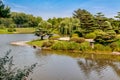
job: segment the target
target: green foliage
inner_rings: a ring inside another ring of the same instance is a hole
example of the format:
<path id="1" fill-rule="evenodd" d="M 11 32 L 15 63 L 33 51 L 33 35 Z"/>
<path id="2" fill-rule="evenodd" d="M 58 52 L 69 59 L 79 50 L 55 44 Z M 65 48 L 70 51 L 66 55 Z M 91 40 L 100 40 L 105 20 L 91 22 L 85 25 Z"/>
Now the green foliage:
<path id="1" fill-rule="evenodd" d="M 119 48 L 120 48 L 118 43 L 116 42 L 114 42 L 109 45 L 112 50 L 113 51 L 118 49 Z"/>
<path id="2" fill-rule="evenodd" d="M 73 42 L 80 43 L 85 42 L 85 39 L 81 37 L 73 37 L 69 40 L 71 41 L 75 41 Z"/>
<path id="3" fill-rule="evenodd" d="M 75 33 L 71 35 L 73 36 L 71 37 L 79 37 L 79 35 Z"/>
<path id="4" fill-rule="evenodd" d="M 102 35 L 106 34 L 106 33 L 99 29 L 95 30 L 94 30 L 93 34 L 94 33 L 97 35 Z"/>
<path id="5" fill-rule="evenodd" d="M 14 68 L 13 59 L 13 57 L 9 57 L 9 55 L 10 51 L 9 50 L 5 56 L 0 58 L 0 80 L 22 80 L 26 77 L 28 77 L 31 72 L 32 72 L 36 65 L 37 64 L 34 64 L 29 67 L 25 67 L 24 69 L 20 69 Z"/>
<path id="6" fill-rule="evenodd" d="M 53 44 L 51 48 L 55 50 L 79 50 L 79 44 L 75 42 L 70 41 L 72 42 L 63 41 L 59 41 L 57 42 L 54 44 Z"/>
<path id="7" fill-rule="evenodd" d="M 120 34 L 115 37 L 117 38 L 115 39 L 120 40 Z"/>
<path id="8" fill-rule="evenodd" d="M 115 41 L 116 41 L 115 35 L 103 34 L 102 35 L 98 35 L 95 39 L 96 42 L 104 45 L 107 45 Z"/>
<path id="9" fill-rule="evenodd" d="M 108 34 L 111 35 L 116 35 L 116 32 L 113 30 L 109 30 L 105 32 Z"/>
<path id="10" fill-rule="evenodd" d="M 73 30 L 77 30 L 80 25 L 80 21 L 76 18 L 67 18 L 63 19 L 60 23 L 59 30 L 62 35 L 70 35 L 75 31 Z"/>
<path id="11" fill-rule="evenodd" d="M 75 42 L 68 42 L 67 49 L 68 50 L 79 50 L 79 44 Z"/>
<path id="12" fill-rule="evenodd" d="M 2 1 L 3 0 L 0 0 L 0 18 L 6 18 L 10 17 L 10 8 L 9 7 L 4 5 Z"/>
<path id="13" fill-rule="evenodd" d="M 112 26 L 110 22 L 108 21 L 104 21 L 106 22 L 103 22 L 102 26 L 102 30 L 106 31 L 107 30 L 111 30 L 112 28 Z"/>
<path id="14" fill-rule="evenodd" d="M 85 35 L 85 38 L 88 39 L 95 39 L 96 38 L 96 34 L 94 33 L 89 33 Z"/>
<path id="15" fill-rule="evenodd" d="M 94 49 L 95 50 L 104 51 L 105 50 L 105 46 L 101 44 L 95 44 Z"/>
<path id="16" fill-rule="evenodd" d="M 54 42 L 55 41 L 49 40 L 51 41 L 46 41 L 42 43 L 42 47 L 51 47 Z"/>
<path id="17" fill-rule="evenodd" d="M 5 29 L 5 28 L 4 24 L 0 24 L 0 29 Z"/>
<path id="18" fill-rule="evenodd" d="M 89 42 L 85 42 L 81 43 L 79 48 L 81 51 L 85 51 L 90 50 L 92 49 Z"/>
<path id="19" fill-rule="evenodd" d="M 8 30 L 7 28 L 8 32 L 15 32 L 17 30 L 14 28 L 8 28 Z"/>
<path id="20" fill-rule="evenodd" d="M 64 41 L 58 41 L 54 44 L 53 44 L 51 48 L 54 50 L 67 50 L 67 43 Z"/>

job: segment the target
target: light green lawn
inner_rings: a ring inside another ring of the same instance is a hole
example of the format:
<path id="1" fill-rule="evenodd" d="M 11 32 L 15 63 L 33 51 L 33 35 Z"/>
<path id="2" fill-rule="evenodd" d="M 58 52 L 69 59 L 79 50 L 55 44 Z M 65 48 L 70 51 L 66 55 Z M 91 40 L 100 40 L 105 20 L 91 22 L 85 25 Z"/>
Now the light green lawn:
<path id="1" fill-rule="evenodd" d="M 11 34 L 18 33 L 16 34 L 29 33 L 34 33 L 35 29 L 36 28 L 14 28 L 17 30 L 14 32 L 8 32 L 8 29 L 6 28 L 4 29 L 0 29 L 0 34 Z"/>
<path id="2" fill-rule="evenodd" d="M 27 44 L 32 45 L 34 45 L 40 47 L 42 46 L 43 42 L 48 41 L 46 40 L 32 40 L 34 41 L 27 42 Z"/>

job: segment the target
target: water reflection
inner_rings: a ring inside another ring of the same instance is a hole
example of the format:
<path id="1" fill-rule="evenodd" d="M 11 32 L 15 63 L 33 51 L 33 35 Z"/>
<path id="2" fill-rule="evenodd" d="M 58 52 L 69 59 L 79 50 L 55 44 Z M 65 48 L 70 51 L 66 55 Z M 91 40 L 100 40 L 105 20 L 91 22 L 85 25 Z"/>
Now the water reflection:
<path id="1" fill-rule="evenodd" d="M 77 59 L 77 62 L 80 68 L 84 74 L 85 75 L 88 77 L 94 72 L 98 74 L 99 76 L 103 74 L 104 71 L 107 71 L 107 69 L 111 70 L 112 69 L 120 78 L 120 62 L 115 62 L 111 60 L 106 60 L 91 58 L 86 58 L 82 59 Z M 109 72 L 108 76 L 110 74 Z"/>

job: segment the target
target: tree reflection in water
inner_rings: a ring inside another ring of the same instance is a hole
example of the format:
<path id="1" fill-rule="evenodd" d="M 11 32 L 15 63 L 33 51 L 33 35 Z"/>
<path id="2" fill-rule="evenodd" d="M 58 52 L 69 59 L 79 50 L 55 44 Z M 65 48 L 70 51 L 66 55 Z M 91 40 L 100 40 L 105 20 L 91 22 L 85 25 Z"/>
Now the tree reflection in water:
<path id="1" fill-rule="evenodd" d="M 104 70 L 108 68 L 108 67 L 111 68 L 120 78 L 120 62 L 115 61 L 106 59 L 96 59 L 96 58 L 94 55 L 90 58 L 77 59 L 77 62 L 81 69 L 83 73 L 84 73 L 86 77 L 89 77 L 92 72 L 95 72 L 99 74 L 97 75 L 101 75 L 103 71 Z"/>

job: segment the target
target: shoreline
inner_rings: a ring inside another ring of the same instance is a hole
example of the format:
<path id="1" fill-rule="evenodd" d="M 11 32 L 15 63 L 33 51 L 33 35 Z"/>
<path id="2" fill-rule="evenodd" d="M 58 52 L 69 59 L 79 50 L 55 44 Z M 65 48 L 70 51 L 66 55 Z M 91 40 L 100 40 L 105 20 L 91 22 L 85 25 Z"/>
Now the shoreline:
<path id="1" fill-rule="evenodd" d="M 15 41 L 10 43 L 11 45 L 20 46 L 33 47 L 35 49 L 39 49 L 51 51 L 49 48 L 40 48 L 40 47 L 36 45 L 31 45 L 26 43 L 31 41 Z M 120 52 L 114 51 L 109 54 L 113 55 L 120 55 Z M 105 54 L 103 53 L 98 53 L 101 54 Z M 94 52 L 94 54 L 98 54 L 96 53 Z M 62 51 L 60 50 L 59 50 L 57 51 Z M 101 51 L 100 51 L 98 52 L 103 52 Z M 73 50 L 72 52 L 74 52 Z M 68 52 L 69 52 L 69 51 L 68 50 Z M 70 52 L 71 52 L 71 51 L 70 50 Z M 75 52 L 76 52 L 76 51 L 75 50 Z M 79 51 L 78 50 L 78 52 L 79 52 Z M 85 52 L 86 52 L 86 51 L 85 50 Z"/>
<path id="2" fill-rule="evenodd" d="M 26 43 L 30 41 L 15 41 L 10 43 L 11 45 L 20 46 L 28 46 L 26 47 L 31 46 Z"/>

